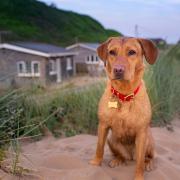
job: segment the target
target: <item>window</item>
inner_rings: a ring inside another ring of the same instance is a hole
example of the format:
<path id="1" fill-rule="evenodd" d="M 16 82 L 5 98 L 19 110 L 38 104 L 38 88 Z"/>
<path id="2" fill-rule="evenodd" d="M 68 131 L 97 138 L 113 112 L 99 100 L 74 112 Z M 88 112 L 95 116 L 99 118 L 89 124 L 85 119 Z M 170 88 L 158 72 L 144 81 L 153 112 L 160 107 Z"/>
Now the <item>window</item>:
<path id="1" fill-rule="evenodd" d="M 40 76 L 40 63 L 37 61 L 32 61 L 31 64 L 31 68 L 32 76 Z"/>
<path id="2" fill-rule="evenodd" d="M 56 74 L 57 73 L 56 68 L 56 61 L 54 60 L 50 60 L 49 63 L 49 74 L 52 75 Z"/>
<path id="3" fill-rule="evenodd" d="M 96 62 L 98 62 L 98 57 L 96 55 Z"/>
<path id="4" fill-rule="evenodd" d="M 35 77 L 33 76 L 37 77 L 40 76 L 40 63 L 37 61 L 27 62 L 23 61 L 19 61 L 18 63 L 17 61 L 17 68 L 18 76 L 23 77 Z"/>
<path id="5" fill-rule="evenodd" d="M 31 74 L 32 70 L 32 66 L 31 63 L 33 62 L 27 62 L 25 63 L 26 65 L 26 72 L 27 74 Z"/>
<path id="6" fill-rule="evenodd" d="M 85 57 L 85 62 L 88 63 L 90 62 L 91 56 L 89 56 L 89 55 Z"/>
<path id="7" fill-rule="evenodd" d="M 66 69 L 68 70 L 72 70 L 72 62 L 71 58 L 67 58 L 67 64 Z"/>
<path id="8" fill-rule="evenodd" d="M 87 57 L 87 62 L 89 62 L 89 58 L 90 59 L 88 55 Z"/>
<path id="9" fill-rule="evenodd" d="M 92 63 L 94 60 L 94 56 L 92 54 L 91 59 Z"/>
<path id="10" fill-rule="evenodd" d="M 98 64 L 99 63 L 99 59 L 97 55 L 95 54 L 87 56 L 86 57 L 86 63 L 89 64 Z"/>
<path id="11" fill-rule="evenodd" d="M 25 67 L 26 69 L 25 62 L 24 61 L 21 61 L 17 62 L 17 68 L 18 76 L 19 76 L 23 75 L 26 71 Z"/>

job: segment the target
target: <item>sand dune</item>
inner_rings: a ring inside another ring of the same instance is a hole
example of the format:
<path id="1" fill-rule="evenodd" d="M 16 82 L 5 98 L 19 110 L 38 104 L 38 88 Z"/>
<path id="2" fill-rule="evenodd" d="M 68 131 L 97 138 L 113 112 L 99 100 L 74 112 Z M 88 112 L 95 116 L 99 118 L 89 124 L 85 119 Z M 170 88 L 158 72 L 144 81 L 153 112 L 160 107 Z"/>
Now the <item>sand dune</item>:
<path id="1" fill-rule="evenodd" d="M 55 139 L 51 137 L 46 138 L 38 142 L 28 143 L 22 145 L 22 154 L 20 160 L 23 166 L 34 170 L 31 176 L 22 177 L 22 179 L 30 179 L 59 180 L 132 180 L 135 166 L 135 162 L 130 162 L 125 166 L 120 165 L 120 166 L 112 169 L 108 165 L 109 160 L 112 158 L 108 148 L 106 145 L 104 160 L 101 167 L 97 167 L 89 165 L 88 161 L 93 157 L 95 150 L 97 138 L 96 136 L 86 135 L 78 135 L 73 137 L 62 139 Z M 155 161 L 155 168 L 153 171 L 145 173 L 145 180 L 180 180 L 180 122 L 174 122 L 174 130 L 172 133 L 165 128 L 152 128 L 153 135 L 155 139 L 156 145 L 156 149 L 157 153 Z M 0 171 L 0 177 L 6 180 L 14 180 L 19 178 L 8 175 L 2 171 Z"/>

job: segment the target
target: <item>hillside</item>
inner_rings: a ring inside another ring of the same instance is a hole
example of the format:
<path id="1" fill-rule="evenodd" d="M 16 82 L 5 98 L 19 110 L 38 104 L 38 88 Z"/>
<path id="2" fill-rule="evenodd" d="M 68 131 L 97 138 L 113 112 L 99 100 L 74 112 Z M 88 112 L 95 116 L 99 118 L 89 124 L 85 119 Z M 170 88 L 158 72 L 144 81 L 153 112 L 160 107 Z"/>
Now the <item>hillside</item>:
<path id="1" fill-rule="evenodd" d="M 64 45 L 70 44 L 75 42 L 76 40 L 81 41 L 97 42 L 104 41 L 107 37 L 115 35 L 121 35 L 118 32 L 110 29 L 106 29 L 98 22 L 92 18 L 88 16 L 79 14 L 69 11 L 60 10 L 53 6 L 49 6 L 44 3 L 34 0 L 0 0 L 0 31 L 4 30 L 13 32 L 7 35 L 4 35 L 3 40 L 16 40 L 37 41 L 53 43 Z"/>

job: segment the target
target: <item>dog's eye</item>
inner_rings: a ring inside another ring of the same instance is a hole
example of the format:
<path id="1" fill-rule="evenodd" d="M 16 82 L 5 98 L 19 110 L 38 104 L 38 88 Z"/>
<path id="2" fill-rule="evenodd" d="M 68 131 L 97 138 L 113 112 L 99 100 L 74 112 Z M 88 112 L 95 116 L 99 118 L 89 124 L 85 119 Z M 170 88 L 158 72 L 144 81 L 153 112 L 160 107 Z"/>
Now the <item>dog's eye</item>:
<path id="1" fill-rule="evenodd" d="M 116 51 L 112 50 L 110 50 L 109 53 L 110 55 L 115 56 L 116 56 Z"/>
<path id="2" fill-rule="evenodd" d="M 136 54 L 137 53 L 133 50 L 131 50 L 128 52 L 128 56 L 131 56 Z"/>

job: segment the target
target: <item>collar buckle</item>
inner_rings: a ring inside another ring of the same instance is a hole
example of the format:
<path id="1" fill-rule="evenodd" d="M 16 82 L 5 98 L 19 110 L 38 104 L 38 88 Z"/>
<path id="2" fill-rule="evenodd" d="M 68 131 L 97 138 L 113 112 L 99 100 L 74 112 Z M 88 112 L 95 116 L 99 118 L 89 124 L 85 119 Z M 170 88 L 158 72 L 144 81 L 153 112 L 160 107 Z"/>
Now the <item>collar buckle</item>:
<path id="1" fill-rule="evenodd" d="M 127 101 L 134 99 L 134 93 L 132 93 L 124 97 L 124 100 Z"/>

